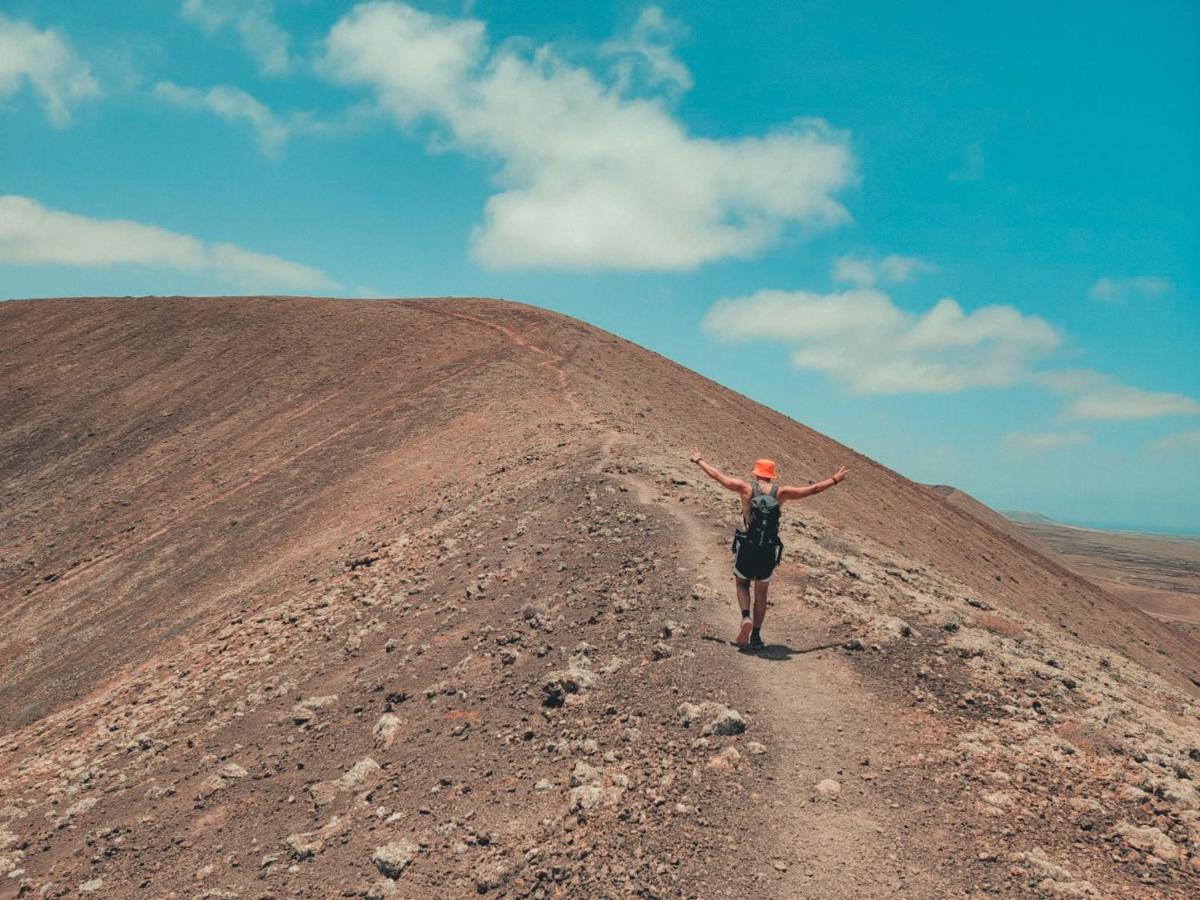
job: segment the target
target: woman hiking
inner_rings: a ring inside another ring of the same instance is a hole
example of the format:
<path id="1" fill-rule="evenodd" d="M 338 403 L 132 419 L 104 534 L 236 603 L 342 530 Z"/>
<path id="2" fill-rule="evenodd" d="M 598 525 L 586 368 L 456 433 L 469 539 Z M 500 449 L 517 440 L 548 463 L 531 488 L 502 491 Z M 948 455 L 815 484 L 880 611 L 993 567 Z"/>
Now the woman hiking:
<path id="1" fill-rule="evenodd" d="M 736 530 L 733 542 L 733 571 L 742 621 L 736 641 L 737 646 L 759 651 L 765 646 L 760 633 L 765 616 L 769 580 L 782 555 L 783 545 L 778 536 L 781 503 L 801 499 L 831 488 L 846 478 L 849 470 L 842 465 L 831 477 L 804 487 L 778 486 L 776 462 L 762 458 L 755 462 L 751 481 L 728 476 L 704 460 L 699 451 L 694 451 L 689 459 L 725 488 L 741 496 L 743 528 Z M 753 617 L 751 614 L 750 584 L 754 581 Z"/>

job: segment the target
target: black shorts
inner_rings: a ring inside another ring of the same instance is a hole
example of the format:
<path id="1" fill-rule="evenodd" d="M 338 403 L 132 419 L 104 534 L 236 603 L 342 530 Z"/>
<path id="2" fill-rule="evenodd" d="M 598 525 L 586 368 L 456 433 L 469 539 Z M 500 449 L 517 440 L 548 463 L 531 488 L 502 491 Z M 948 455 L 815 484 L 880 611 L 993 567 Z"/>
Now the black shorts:
<path id="1" fill-rule="evenodd" d="M 733 570 L 735 577 L 745 580 L 751 580 L 765 583 L 769 581 L 773 572 L 781 557 L 784 545 L 777 538 L 775 543 L 761 546 L 745 542 L 745 532 L 738 530 L 735 534 L 732 547 L 734 556 Z"/>

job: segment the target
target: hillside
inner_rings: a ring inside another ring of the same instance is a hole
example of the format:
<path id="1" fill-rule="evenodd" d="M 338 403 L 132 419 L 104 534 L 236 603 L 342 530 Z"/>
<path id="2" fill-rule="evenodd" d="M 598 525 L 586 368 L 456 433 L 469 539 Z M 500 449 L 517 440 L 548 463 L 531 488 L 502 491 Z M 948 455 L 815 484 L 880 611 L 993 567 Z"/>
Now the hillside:
<path id="1" fill-rule="evenodd" d="M 0 304 L 0 868 L 5 890 L 39 895 L 326 896 L 334 885 L 354 896 L 739 896 L 750 887 L 773 896 L 859 897 L 1066 894 L 1189 896 L 1200 883 L 1198 648 L 986 520 L 821 435 L 639 347 L 570 318 L 515 304 L 478 300 L 348 301 L 278 298 L 18 300 Z M 741 471 L 762 454 L 779 460 L 785 481 L 804 483 L 850 465 L 846 485 L 785 509 L 787 557 L 774 583 L 763 656 L 738 655 L 722 641 L 735 627 L 727 543 L 737 504 L 687 462 L 692 445 L 726 470 Z"/>

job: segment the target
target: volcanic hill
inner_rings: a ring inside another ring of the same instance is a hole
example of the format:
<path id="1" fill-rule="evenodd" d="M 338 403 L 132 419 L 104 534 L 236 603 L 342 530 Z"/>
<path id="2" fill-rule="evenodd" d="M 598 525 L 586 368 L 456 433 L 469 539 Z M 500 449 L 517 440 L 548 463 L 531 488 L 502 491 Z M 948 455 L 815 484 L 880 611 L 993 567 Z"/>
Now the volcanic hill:
<path id="1" fill-rule="evenodd" d="M 262 298 L 79 298 L 0 303 L 0 896 L 307 897 L 650 897 L 1093 896 L 1195 896 L 1200 887 L 1200 653 L 1195 645 L 978 515 L 783 416 L 652 353 L 586 324 L 532 307 L 487 300 L 358 301 Z M 765 653 L 740 655 L 727 642 L 737 624 L 727 551 L 738 502 L 687 462 L 693 445 L 726 471 L 742 472 L 757 455 L 778 459 L 785 482 L 807 483 L 848 464 L 847 483 L 784 509 L 785 562 L 773 581 Z"/>

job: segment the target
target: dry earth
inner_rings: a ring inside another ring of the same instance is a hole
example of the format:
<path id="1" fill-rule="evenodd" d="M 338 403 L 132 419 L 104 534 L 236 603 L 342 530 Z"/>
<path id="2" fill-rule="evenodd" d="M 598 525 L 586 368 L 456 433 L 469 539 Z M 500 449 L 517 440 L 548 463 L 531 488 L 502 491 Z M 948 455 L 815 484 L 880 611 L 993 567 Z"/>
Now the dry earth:
<path id="1" fill-rule="evenodd" d="M 1200 886 L 1200 658 L 1195 645 L 1002 530 L 823 436 L 640 348 L 571 319 L 515 304 L 469 300 L 362 302 L 278 298 L 10 301 L 0 311 L 0 896 L 299 897 L 704 897 L 1195 896 Z M 726 644 L 735 624 L 727 544 L 737 504 L 686 462 L 698 442 L 712 461 L 737 472 L 758 454 L 776 457 L 790 481 L 818 479 L 844 461 L 853 471 L 845 486 L 785 509 L 786 562 L 774 582 L 765 653 L 743 656 Z"/>
<path id="2" fill-rule="evenodd" d="M 1158 535 L 1093 530 L 1054 523 L 1019 524 L 1022 531 L 1066 560 L 1074 569 L 1106 590 L 1162 620 L 1196 625 L 1200 624 L 1200 538 L 1184 536 Z"/>
<path id="3" fill-rule="evenodd" d="M 1013 514 L 1007 517 L 990 509 L 963 491 L 949 486 L 928 486 L 936 495 L 1069 568 L 1110 594 L 1172 626 L 1186 635 L 1197 635 L 1200 624 L 1200 537 L 1098 530 L 1066 525 L 1036 514 Z"/>

